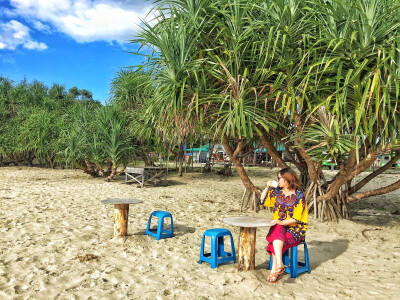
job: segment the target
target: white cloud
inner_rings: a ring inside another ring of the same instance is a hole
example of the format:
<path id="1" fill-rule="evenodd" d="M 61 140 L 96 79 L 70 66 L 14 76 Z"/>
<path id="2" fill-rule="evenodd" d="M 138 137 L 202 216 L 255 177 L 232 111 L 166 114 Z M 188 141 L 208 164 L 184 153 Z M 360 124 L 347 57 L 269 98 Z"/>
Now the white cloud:
<path id="1" fill-rule="evenodd" d="M 141 19 L 145 17 L 150 8 L 150 2 L 142 1 L 121 1 L 101 0 L 97 1 L 89 0 L 11 0 L 11 5 L 15 8 L 15 12 L 22 17 L 32 18 L 41 23 L 44 22 L 49 23 L 59 31 L 64 33 L 70 36 L 78 42 L 90 42 L 98 40 L 102 40 L 110 42 L 115 41 L 122 43 L 133 38 Z"/>
<path id="2" fill-rule="evenodd" d="M 33 40 L 30 35 L 30 29 L 23 24 L 15 20 L 11 20 L 6 23 L 0 23 L 0 49 L 5 49 L 12 50 L 16 49 L 20 45 L 26 48 L 31 50 L 35 49 L 42 50 L 46 49 L 48 47 L 43 43 L 39 43 Z"/>
<path id="3" fill-rule="evenodd" d="M 41 42 L 31 41 L 26 42 L 23 46 L 25 48 L 30 49 L 34 49 L 43 50 L 48 48 L 47 45 Z"/>
<path id="4" fill-rule="evenodd" d="M 51 26 L 46 25 L 39 21 L 35 20 L 34 19 L 33 24 L 34 28 L 38 30 L 39 31 L 41 31 L 47 33 L 51 33 L 52 31 L 50 27 Z"/>

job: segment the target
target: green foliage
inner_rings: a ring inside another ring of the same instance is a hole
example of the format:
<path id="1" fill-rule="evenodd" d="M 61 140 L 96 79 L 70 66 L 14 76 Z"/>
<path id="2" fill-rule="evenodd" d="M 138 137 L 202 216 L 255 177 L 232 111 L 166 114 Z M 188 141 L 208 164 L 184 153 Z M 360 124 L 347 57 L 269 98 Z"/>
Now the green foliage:
<path id="1" fill-rule="evenodd" d="M 49 89 L 42 83 L 35 81 L 31 83 L 24 81 L 17 84 L 3 77 L 0 77 L 0 153 L 5 161 L 24 161 L 30 165 L 34 158 L 51 166 L 57 164 L 72 167 L 87 168 L 86 162 L 94 164 L 102 169 L 104 165 L 110 164 L 117 165 L 121 163 L 126 164 L 133 154 L 134 141 L 130 132 L 127 128 L 129 123 L 128 114 L 117 104 L 104 106 L 92 99 L 92 93 L 84 89 L 80 90 L 74 86 L 67 93 L 63 85 L 55 84 Z"/>
<path id="2" fill-rule="evenodd" d="M 143 68 L 149 71 L 148 86 L 152 87 L 151 98 L 144 95 L 142 108 L 146 111 L 144 122 L 152 126 L 159 135 L 178 144 L 183 138 L 205 136 L 212 138 L 228 136 L 233 143 L 239 140 L 251 140 L 259 135 L 282 142 L 291 149 L 301 148 L 318 161 L 325 159 L 336 160 L 346 158 L 351 150 L 355 148 L 358 161 L 370 151 L 387 147 L 394 149 L 399 147 L 399 123 L 400 41 L 399 37 L 400 17 L 399 1 L 385 0 L 275 0 L 268 1 L 222 0 L 197 1 L 188 0 L 156 1 L 157 5 L 151 24 L 145 22 L 139 37 L 133 41 L 149 49 Z"/>
<path id="3" fill-rule="evenodd" d="M 113 165 L 117 165 L 122 162 L 127 163 L 129 158 L 133 154 L 132 150 L 134 149 L 133 139 L 128 130 L 127 129 L 129 120 L 127 114 L 124 113 L 121 108 L 116 105 L 107 105 L 96 110 L 96 121 L 95 125 L 96 131 L 93 137 L 93 146 L 97 143 L 94 141 L 98 138 L 102 149 L 97 149 L 93 152 L 101 158 L 101 151 L 105 157 L 112 162 Z"/>

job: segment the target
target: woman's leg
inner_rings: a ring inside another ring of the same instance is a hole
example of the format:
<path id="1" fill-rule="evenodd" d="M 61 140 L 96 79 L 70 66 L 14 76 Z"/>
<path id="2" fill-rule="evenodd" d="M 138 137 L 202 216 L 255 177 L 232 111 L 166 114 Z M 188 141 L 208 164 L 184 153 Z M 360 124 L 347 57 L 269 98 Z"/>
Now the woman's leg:
<path id="1" fill-rule="evenodd" d="M 271 254 L 272 258 L 272 264 L 270 272 L 267 278 L 267 281 L 271 283 L 276 283 L 280 278 L 280 274 L 277 273 L 277 257 L 275 254 Z"/>
<path id="2" fill-rule="evenodd" d="M 274 272 L 276 270 L 277 262 L 276 255 L 272 254 L 271 257 L 272 255 L 272 261 L 271 272 Z"/>
<path id="3" fill-rule="evenodd" d="M 278 268 L 283 268 L 284 266 L 282 258 L 282 251 L 284 242 L 282 240 L 278 240 L 278 239 L 273 241 L 273 245 L 276 259 L 275 270 L 280 269 Z"/>
<path id="4" fill-rule="evenodd" d="M 270 230 L 266 238 L 268 242 L 267 251 L 272 257 L 272 262 L 271 271 L 267 279 L 268 282 L 276 282 L 280 279 L 280 274 L 282 274 L 283 263 L 282 258 L 282 253 L 286 231 L 285 227 L 281 225 L 274 225 Z"/>

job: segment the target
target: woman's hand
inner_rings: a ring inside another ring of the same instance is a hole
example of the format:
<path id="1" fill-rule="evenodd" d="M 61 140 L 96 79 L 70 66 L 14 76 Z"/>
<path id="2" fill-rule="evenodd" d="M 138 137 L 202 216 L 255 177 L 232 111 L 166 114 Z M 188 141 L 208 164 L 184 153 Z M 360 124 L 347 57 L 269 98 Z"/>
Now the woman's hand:
<path id="1" fill-rule="evenodd" d="M 272 188 L 272 181 L 267 181 L 267 185 L 266 189 L 271 188 Z"/>
<path id="2" fill-rule="evenodd" d="M 279 220 L 272 220 L 271 223 L 279 225 L 283 225 L 283 221 Z"/>
<path id="3" fill-rule="evenodd" d="M 292 218 L 288 218 L 290 219 L 280 220 L 272 220 L 271 223 L 280 225 L 285 226 L 287 226 L 297 223 L 297 220 L 296 220 Z"/>

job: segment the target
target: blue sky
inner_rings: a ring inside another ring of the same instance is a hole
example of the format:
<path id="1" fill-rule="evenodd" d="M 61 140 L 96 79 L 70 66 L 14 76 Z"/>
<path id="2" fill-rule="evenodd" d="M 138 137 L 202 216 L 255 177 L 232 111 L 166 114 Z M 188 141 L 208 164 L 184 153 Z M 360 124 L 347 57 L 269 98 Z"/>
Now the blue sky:
<path id="1" fill-rule="evenodd" d="M 151 2 L 146 1 L 112 0 L 0 0 L 0 75 L 7 77 L 17 82 L 25 78 L 30 82 L 36 79 L 50 86 L 54 83 L 63 84 L 67 90 L 73 86 L 91 91 L 94 99 L 105 102 L 108 97 L 110 83 L 120 68 L 140 64 L 142 57 L 127 53 L 127 51 L 136 51 L 138 45 L 130 44 L 129 40 L 134 38 L 140 24 L 140 20 L 146 17 L 151 7 Z"/>

